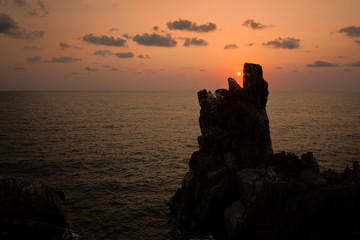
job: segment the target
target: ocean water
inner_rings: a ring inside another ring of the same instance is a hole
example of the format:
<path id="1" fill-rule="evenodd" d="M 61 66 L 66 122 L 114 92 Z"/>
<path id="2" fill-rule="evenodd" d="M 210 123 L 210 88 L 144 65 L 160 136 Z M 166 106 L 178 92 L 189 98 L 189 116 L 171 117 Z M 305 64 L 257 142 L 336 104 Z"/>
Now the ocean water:
<path id="1" fill-rule="evenodd" d="M 198 149 L 197 140 L 200 130 L 198 124 L 199 108 L 196 92 L 0 92 L 0 175 L 27 181 L 42 181 L 65 193 L 73 232 L 80 235 L 80 239 L 191 239 L 171 230 L 167 202 L 181 184 L 181 180 L 188 169 L 188 161 L 192 152 Z M 331 168 L 341 172 L 347 164 L 359 159 L 360 151 L 360 93 L 283 92 L 270 92 L 267 110 L 270 121 L 270 128 L 274 152 L 282 150 L 294 152 L 298 154 L 313 151 L 322 169 Z"/>

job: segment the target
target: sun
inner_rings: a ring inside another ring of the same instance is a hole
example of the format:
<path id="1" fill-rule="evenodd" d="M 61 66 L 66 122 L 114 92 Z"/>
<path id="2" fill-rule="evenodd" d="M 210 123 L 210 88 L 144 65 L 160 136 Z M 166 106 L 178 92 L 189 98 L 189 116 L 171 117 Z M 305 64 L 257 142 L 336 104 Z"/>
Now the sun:
<path id="1" fill-rule="evenodd" d="M 241 72 L 238 72 L 237 75 L 240 76 L 241 74 Z"/>

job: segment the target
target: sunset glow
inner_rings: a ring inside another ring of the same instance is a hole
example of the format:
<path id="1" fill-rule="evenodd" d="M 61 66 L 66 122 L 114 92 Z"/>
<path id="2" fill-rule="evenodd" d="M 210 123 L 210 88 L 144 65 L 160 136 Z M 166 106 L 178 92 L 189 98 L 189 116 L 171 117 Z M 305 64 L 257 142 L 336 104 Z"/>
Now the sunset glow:
<path id="1" fill-rule="evenodd" d="M 360 90 L 360 25 L 358 13 L 360 1 L 356 0 L 333 1 L 325 0 L 314 1 L 306 0 L 299 2 L 281 0 L 269 1 L 238 1 L 232 0 L 220 1 L 167 1 L 163 0 L 147 1 L 142 0 L 130 1 L 107 0 L 53 1 L 23 0 L 25 1 L 0 1 L 0 40 L 1 44 L 0 65 L 0 90 L 196 90 L 205 88 L 214 89 L 222 85 L 231 74 L 237 73 L 245 62 L 261 64 L 264 69 L 264 77 L 269 83 L 270 90 Z M 238 9 L 244 9 L 240 15 Z"/>

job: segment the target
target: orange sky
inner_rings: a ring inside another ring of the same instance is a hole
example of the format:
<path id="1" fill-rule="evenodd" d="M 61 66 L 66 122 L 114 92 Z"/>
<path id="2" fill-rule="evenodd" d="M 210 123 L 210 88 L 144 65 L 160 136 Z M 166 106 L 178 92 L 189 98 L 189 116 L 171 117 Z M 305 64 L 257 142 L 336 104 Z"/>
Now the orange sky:
<path id="1" fill-rule="evenodd" d="M 86 1 L 22 0 L 0 0 L 0 90 L 197 90 L 205 88 L 212 90 L 217 88 L 226 87 L 227 77 L 233 77 L 241 83 L 243 79 L 235 74 L 242 69 L 244 62 L 260 63 L 264 70 L 264 77 L 269 83 L 270 90 L 353 91 L 360 91 L 360 0 L 305 0 L 301 1 L 273 0 L 244 1 L 238 0 L 186 0 L 180 1 L 158 0 L 149 1 L 141 0 L 90 0 Z"/>

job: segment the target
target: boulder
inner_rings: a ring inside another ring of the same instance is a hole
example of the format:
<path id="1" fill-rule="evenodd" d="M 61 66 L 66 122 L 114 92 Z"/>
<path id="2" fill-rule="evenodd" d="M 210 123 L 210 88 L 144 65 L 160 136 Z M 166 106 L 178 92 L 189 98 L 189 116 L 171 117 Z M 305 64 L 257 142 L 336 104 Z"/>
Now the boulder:
<path id="1" fill-rule="evenodd" d="M 53 188 L 39 182 L 30 183 L 17 181 L 13 179 L 4 177 L 0 179 L 0 239 L 53 239 L 72 240 L 73 238 L 69 226 L 69 222 L 64 193 L 55 191 Z"/>

